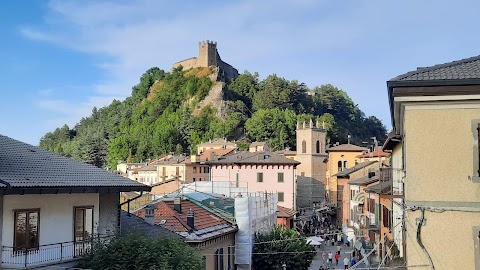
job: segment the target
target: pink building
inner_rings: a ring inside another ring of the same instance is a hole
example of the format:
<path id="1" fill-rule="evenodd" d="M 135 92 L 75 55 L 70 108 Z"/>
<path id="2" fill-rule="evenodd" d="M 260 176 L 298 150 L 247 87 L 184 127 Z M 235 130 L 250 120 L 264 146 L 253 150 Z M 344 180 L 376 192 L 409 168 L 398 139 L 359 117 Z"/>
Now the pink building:
<path id="1" fill-rule="evenodd" d="M 296 167 L 300 162 L 289 159 L 281 155 L 271 152 L 249 152 L 243 151 L 226 155 L 207 162 L 210 166 L 210 177 L 211 181 L 227 181 L 234 182 L 236 186 L 240 186 L 240 182 L 247 183 L 249 192 L 275 192 L 278 196 L 278 205 L 292 209 L 296 209 Z"/>

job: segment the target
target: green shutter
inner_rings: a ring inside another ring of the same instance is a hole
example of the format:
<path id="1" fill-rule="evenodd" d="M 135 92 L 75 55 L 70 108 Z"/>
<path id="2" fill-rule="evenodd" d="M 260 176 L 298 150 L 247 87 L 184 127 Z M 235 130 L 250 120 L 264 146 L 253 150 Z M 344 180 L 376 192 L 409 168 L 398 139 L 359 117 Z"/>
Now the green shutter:
<path id="1" fill-rule="evenodd" d="M 279 172 L 278 174 L 277 181 L 280 182 L 284 182 L 284 173 L 283 172 Z"/>

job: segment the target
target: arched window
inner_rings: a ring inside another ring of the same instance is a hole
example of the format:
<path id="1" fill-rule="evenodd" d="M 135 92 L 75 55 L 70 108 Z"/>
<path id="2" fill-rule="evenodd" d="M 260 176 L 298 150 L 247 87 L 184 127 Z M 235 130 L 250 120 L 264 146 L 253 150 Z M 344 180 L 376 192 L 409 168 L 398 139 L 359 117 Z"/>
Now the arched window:
<path id="1" fill-rule="evenodd" d="M 348 168 L 348 162 L 346 161 L 343 162 L 343 167 L 346 168 Z"/>
<path id="2" fill-rule="evenodd" d="M 306 142 L 304 139 L 302 142 L 302 153 L 306 153 Z"/>
<path id="3" fill-rule="evenodd" d="M 317 140 L 316 143 L 316 153 L 320 153 L 320 141 Z"/>
<path id="4" fill-rule="evenodd" d="M 342 161 L 338 161 L 338 170 L 339 172 L 342 171 Z"/>

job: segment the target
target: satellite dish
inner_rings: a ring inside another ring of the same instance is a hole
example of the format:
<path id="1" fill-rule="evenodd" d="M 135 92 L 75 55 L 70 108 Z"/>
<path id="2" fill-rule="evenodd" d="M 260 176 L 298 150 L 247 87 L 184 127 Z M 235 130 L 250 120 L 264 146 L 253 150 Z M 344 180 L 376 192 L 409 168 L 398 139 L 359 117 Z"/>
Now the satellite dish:
<path id="1" fill-rule="evenodd" d="M 362 246 L 362 242 L 359 240 L 357 240 L 354 245 L 355 249 L 360 250 L 361 250 Z"/>

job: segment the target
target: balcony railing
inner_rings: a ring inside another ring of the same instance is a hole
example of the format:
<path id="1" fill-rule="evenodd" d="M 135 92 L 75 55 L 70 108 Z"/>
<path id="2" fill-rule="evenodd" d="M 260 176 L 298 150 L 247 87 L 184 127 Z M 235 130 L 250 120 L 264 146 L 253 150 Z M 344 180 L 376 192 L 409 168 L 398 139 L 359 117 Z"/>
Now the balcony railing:
<path id="1" fill-rule="evenodd" d="M 2 252 L 1 265 L 2 267 L 21 268 L 26 268 L 36 266 L 46 265 L 69 261 L 82 257 L 90 253 L 92 249 L 93 242 L 91 241 L 73 241 L 57 243 L 45 245 L 41 245 L 35 248 L 19 248 L 7 246 L 2 246 Z"/>

